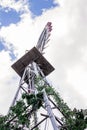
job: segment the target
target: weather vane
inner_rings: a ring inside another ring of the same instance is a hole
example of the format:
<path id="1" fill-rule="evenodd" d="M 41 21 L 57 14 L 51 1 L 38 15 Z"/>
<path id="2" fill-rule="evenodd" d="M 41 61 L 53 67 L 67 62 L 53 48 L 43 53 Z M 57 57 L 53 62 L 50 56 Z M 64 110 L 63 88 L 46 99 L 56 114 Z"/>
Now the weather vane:
<path id="1" fill-rule="evenodd" d="M 52 27 L 52 23 L 50 22 L 48 22 L 42 32 L 37 43 L 36 47 L 42 54 L 46 44 L 48 43 L 50 35 L 51 35 Z"/>

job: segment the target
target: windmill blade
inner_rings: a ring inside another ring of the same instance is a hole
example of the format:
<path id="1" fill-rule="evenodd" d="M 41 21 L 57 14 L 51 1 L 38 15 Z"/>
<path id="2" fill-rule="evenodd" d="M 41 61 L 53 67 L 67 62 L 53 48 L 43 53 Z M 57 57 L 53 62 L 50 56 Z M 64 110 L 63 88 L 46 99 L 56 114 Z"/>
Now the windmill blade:
<path id="1" fill-rule="evenodd" d="M 52 23 L 50 22 L 48 22 L 42 32 L 37 43 L 36 47 L 42 54 L 43 49 L 44 49 L 46 44 L 48 43 L 49 39 L 49 38 L 51 34 L 50 32 L 52 31 Z"/>

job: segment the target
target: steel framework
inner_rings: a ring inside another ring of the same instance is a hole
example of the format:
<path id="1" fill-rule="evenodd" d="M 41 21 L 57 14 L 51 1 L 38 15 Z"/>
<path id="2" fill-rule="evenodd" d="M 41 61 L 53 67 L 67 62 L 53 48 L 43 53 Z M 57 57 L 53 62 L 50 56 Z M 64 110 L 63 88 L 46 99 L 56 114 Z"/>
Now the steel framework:
<path id="1" fill-rule="evenodd" d="M 12 66 L 12 67 L 18 74 L 21 78 L 19 84 L 19 86 L 12 103 L 11 106 L 13 106 L 15 105 L 17 100 L 20 98 L 21 94 L 19 94 L 21 91 L 26 93 L 33 94 L 31 93 L 35 94 L 38 93 L 38 92 L 35 85 L 35 78 L 40 76 L 44 81 L 45 84 L 50 86 L 50 85 L 47 80 L 46 77 L 48 75 L 54 70 L 54 68 L 45 58 L 42 54 L 46 44 L 48 43 L 51 30 L 52 30 L 52 23 L 50 22 L 48 22 L 42 32 L 39 39 L 37 44 L 36 47 L 34 47 L 29 51 L 15 63 Z M 51 105 L 52 103 L 56 109 L 57 108 L 54 102 L 52 102 L 47 95 L 45 89 L 42 90 L 43 94 L 43 97 L 45 106 L 45 110 L 46 110 L 48 114 L 47 115 L 43 114 L 41 114 L 44 118 L 39 122 L 38 123 L 37 117 L 37 113 L 35 110 L 34 115 L 34 126 L 29 129 L 32 130 L 36 128 L 38 128 L 39 124 L 40 124 L 48 118 L 50 118 L 52 125 L 54 130 L 59 130 L 59 126 L 62 126 L 62 122 L 55 116 L 52 110 Z M 50 103 L 51 101 L 51 104 Z"/>

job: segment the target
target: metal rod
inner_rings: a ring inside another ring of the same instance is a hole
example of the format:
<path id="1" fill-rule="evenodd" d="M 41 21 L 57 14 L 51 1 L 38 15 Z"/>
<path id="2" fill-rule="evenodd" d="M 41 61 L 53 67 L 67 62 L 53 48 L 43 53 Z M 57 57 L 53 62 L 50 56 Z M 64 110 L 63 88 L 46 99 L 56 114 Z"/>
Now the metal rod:
<path id="1" fill-rule="evenodd" d="M 23 75 L 20 81 L 19 86 L 14 98 L 12 103 L 11 106 L 15 106 L 14 105 L 17 99 L 21 86 L 22 82 L 24 79 L 26 72 L 26 67 L 23 74 Z M 9 110 L 10 112 L 10 109 Z"/>
<path id="2" fill-rule="evenodd" d="M 34 129 L 44 121 L 49 117 L 46 117 L 42 120 L 32 128 L 30 129 L 33 130 Z"/>
<path id="3" fill-rule="evenodd" d="M 28 92 L 21 86 L 22 90 L 26 93 Z"/>
<path id="4" fill-rule="evenodd" d="M 59 113 L 62 113 L 62 115 L 66 118 L 67 118 L 65 114 L 63 114 L 65 113 L 61 111 L 59 107 L 48 97 L 48 98 L 53 105 L 61 112 Z"/>
<path id="5" fill-rule="evenodd" d="M 13 121 L 17 116 L 18 115 L 15 116 L 6 123 L 7 124 Z M 31 115 L 34 110 L 32 109 L 25 115 L 29 115 L 30 114 Z M 26 110 L 29 106 L 28 106 L 24 109 Z"/>
<path id="6" fill-rule="evenodd" d="M 55 116 L 55 118 L 58 122 L 60 124 L 63 126 L 62 122 Z M 41 113 L 41 116 L 50 117 L 48 115 L 44 114 Z"/>
<path id="7" fill-rule="evenodd" d="M 55 117 L 53 113 L 50 105 L 49 100 L 46 94 L 45 89 L 43 89 L 43 96 L 46 108 L 47 108 L 47 111 L 51 121 L 52 125 L 54 129 L 54 130 L 58 130 L 58 126 L 57 126 Z"/>

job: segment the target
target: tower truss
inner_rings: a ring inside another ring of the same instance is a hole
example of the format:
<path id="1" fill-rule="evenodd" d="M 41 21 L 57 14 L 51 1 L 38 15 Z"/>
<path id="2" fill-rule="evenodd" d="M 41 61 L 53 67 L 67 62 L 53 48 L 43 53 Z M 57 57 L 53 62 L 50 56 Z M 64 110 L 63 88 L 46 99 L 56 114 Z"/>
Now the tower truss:
<path id="1" fill-rule="evenodd" d="M 43 120 L 38 121 L 38 116 L 37 111 L 35 108 L 34 110 L 30 107 L 28 111 L 29 120 L 30 122 L 32 112 L 33 114 L 34 120 L 33 125 L 31 125 L 28 127 L 26 126 L 21 129 L 25 130 L 27 129 L 32 130 L 37 130 L 39 129 L 39 125 L 45 121 L 45 120 L 49 118 L 51 121 L 52 127 L 53 125 L 53 130 L 59 130 L 62 125 L 63 125 L 61 120 L 54 114 L 53 109 L 57 109 L 61 114 L 61 112 L 57 107 L 56 105 L 49 96 L 46 91 L 46 88 L 44 87 L 43 86 L 46 86 L 47 88 L 51 88 L 51 86 L 48 82 L 46 78 L 46 76 L 50 74 L 53 70 L 54 72 L 54 67 L 49 63 L 43 55 L 43 51 L 45 47 L 46 44 L 48 43 L 51 30 L 52 30 L 52 23 L 50 22 L 48 22 L 42 32 L 39 39 L 37 44 L 36 47 L 34 47 L 23 56 L 16 62 L 12 65 L 12 67 L 17 73 L 21 78 L 19 84 L 19 86 L 12 103 L 11 106 L 12 107 L 14 106 L 24 93 L 28 95 L 35 95 L 35 96 L 41 92 L 43 96 L 43 108 L 46 112 L 47 110 L 47 114 L 44 114 L 43 111 L 40 115 L 45 118 L 41 119 Z M 42 86 L 43 88 L 41 90 L 37 90 L 40 89 L 37 87 L 36 80 L 39 79 L 39 84 L 43 84 Z M 34 109 L 36 105 L 37 104 L 35 104 Z M 53 108 L 51 107 L 53 106 Z M 10 113 L 10 110 L 9 111 Z"/>

